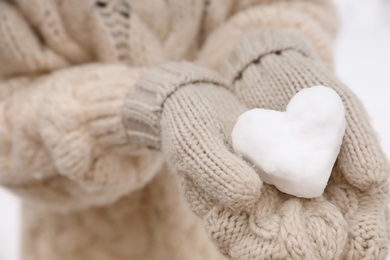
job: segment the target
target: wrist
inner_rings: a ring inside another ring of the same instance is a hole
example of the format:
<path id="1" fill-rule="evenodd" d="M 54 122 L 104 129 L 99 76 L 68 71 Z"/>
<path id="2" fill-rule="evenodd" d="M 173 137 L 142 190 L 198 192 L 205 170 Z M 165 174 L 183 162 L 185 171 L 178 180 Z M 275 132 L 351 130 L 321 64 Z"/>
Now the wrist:
<path id="1" fill-rule="evenodd" d="M 314 59 L 319 59 L 314 48 L 310 44 L 307 40 L 298 34 L 277 29 L 268 29 L 249 34 L 244 37 L 237 43 L 228 56 L 225 63 L 221 67 L 221 73 L 228 78 L 229 82 L 233 82 L 240 78 L 247 67 L 248 67 L 252 64 L 260 63 L 262 58 L 266 57 L 267 55 L 274 54 L 279 55 L 286 50 L 293 50 L 300 53 L 304 56 Z"/>
<path id="2" fill-rule="evenodd" d="M 160 149 L 161 143 L 160 132 L 160 119 L 166 100 L 173 97 L 175 92 L 181 88 L 189 85 L 203 83 L 209 83 L 221 85 L 227 87 L 226 82 L 215 72 L 186 62 L 176 63 L 172 62 L 150 70 L 143 74 L 136 83 L 134 91 L 128 96 L 125 102 L 123 112 L 128 135 L 132 141 L 142 146 L 154 149 Z"/>

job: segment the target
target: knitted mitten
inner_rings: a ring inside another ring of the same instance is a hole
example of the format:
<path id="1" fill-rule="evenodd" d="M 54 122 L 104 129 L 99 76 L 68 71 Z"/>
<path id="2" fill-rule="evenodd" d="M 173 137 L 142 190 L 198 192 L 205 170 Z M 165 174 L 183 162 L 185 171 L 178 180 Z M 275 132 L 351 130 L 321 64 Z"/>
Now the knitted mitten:
<path id="1" fill-rule="evenodd" d="M 207 222 L 214 238 L 223 250 L 236 259 L 359 259 L 385 259 L 388 247 L 385 212 L 388 204 L 388 186 L 387 181 L 390 171 L 388 162 L 381 149 L 363 106 L 354 94 L 335 77 L 317 57 L 309 44 L 297 34 L 274 30 L 266 30 L 245 37 L 238 43 L 221 69 L 233 86 L 235 94 L 252 109 L 256 107 L 283 111 L 293 95 L 301 89 L 317 85 L 324 85 L 337 91 L 343 101 L 346 111 L 347 128 L 339 156 L 324 195 L 314 199 L 300 199 L 281 193 L 272 186 L 264 185 L 260 199 L 250 215 L 223 210 L 215 210 L 208 218 Z"/>
<path id="2" fill-rule="evenodd" d="M 124 113 L 129 136 L 134 142 L 157 149 L 161 149 L 172 171 L 178 175 L 185 190 L 185 194 L 193 209 L 198 215 L 202 216 L 209 212 L 214 205 L 223 205 L 232 209 L 249 208 L 258 199 L 262 184 L 256 172 L 239 157 L 232 153 L 229 144 L 231 130 L 238 116 L 247 109 L 233 94 L 226 89 L 227 85 L 219 75 L 211 71 L 186 63 L 170 63 L 156 69 L 152 69 L 141 77 L 136 84 L 134 92 L 125 104 Z"/>

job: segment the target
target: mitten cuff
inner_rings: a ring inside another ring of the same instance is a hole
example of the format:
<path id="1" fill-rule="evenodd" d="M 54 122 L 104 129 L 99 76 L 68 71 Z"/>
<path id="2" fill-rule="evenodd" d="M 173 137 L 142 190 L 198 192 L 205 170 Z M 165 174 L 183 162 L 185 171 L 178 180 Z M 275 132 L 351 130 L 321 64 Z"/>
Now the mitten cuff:
<path id="1" fill-rule="evenodd" d="M 259 63 L 262 57 L 271 54 L 279 54 L 283 51 L 288 50 L 296 50 L 306 56 L 314 58 L 318 58 L 315 50 L 305 38 L 298 34 L 277 29 L 267 29 L 255 33 L 249 34 L 241 39 L 236 45 L 228 56 L 227 60 L 223 65 L 221 69 L 221 73 L 228 76 L 230 82 L 233 82 L 241 77 L 241 73 L 252 63 Z"/>
<path id="2" fill-rule="evenodd" d="M 175 63 L 171 62 L 154 69 L 151 69 L 144 73 L 136 83 L 134 91 L 127 99 L 124 106 L 124 116 L 128 134 L 132 141 L 152 149 L 160 149 L 160 121 L 161 115 L 165 101 L 176 91 L 181 87 L 196 83 L 209 83 L 216 84 L 227 87 L 228 85 L 220 76 L 218 73 L 212 71 L 187 62 Z"/>

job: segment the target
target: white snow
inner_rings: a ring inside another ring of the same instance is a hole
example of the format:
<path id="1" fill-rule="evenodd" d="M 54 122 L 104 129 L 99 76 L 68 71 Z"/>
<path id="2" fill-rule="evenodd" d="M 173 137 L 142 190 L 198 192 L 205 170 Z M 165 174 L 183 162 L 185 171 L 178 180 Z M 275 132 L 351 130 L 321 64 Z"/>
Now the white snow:
<path id="1" fill-rule="evenodd" d="M 390 38 L 390 0 L 334 0 L 339 9 L 342 17 L 343 26 L 339 38 L 335 47 L 335 54 L 336 70 L 341 78 L 361 99 L 366 107 L 371 118 L 374 126 L 380 137 L 385 152 L 390 156 Z M 19 200 L 4 189 L 0 188 L 0 260 L 18 260 L 19 237 L 19 215 L 20 213 Z"/>
<path id="2" fill-rule="evenodd" d="M 263 182 L 274 185 L 282 192 L 299 197 L 308 198 L 318 197 L 322 195 L 329 179 L 334 164 L 338 155 L 345 131 L 345 114 L 342 100 L 336 92 L 330 88 L 322 86 L 315 86 L 310 88 L 303 89 L 293 96 L 288 105 L 285 112 L 263 109 L 254 109 L 244 112 L 238 119 L 232 131 L 232 143 L 235 151 L 256 165 L 260 170 L 260 177 Z"/>
<path id="3" fill-rule="evenodd" d="M 0 188 L 0 260 L 15 260 L 19 259 L 19 254 L 20 236 L 19 232 L 20 224 L 20 203 L 18 199 L 11 193 L 4 189 Z"/>

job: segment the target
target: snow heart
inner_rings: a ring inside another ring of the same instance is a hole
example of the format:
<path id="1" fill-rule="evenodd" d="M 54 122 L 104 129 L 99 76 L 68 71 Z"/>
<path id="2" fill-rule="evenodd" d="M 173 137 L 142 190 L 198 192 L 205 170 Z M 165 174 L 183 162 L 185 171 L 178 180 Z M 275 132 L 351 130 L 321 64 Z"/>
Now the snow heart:
<path id="1" fill-rule="evenodd" d="M 329 179 L 335 161 L 339 153 L 346 125 L 344 107 L 340 97 L 334 90 L 323 86 L 316 86 L 299 91 L 290 101 L 285 112 L 262 109 L 256 109 L 250 110 L 240 115 L 233 129 L 232 134 L 233 149 L 260 169 L 260 177 L 263 182 L 276 186 L 281 191 L 298 197 L 309 198 L 318 197 L 322 195 Z"/>

